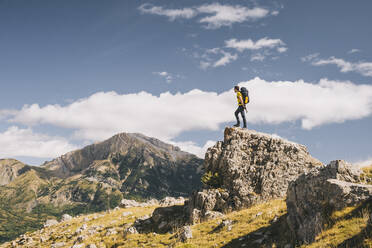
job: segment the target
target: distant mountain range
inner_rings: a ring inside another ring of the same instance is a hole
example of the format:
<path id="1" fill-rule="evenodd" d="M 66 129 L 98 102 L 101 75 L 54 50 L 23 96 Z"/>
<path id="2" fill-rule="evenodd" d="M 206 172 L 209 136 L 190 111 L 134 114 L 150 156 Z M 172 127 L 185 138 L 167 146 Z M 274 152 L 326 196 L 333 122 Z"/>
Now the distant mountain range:
<path id="1" fill-rule="evenodd" d="M 70 152 L 40 166 L 30 166 L 13 159 L 0 159 L 0 242 L 6 241 L 26 231 L 40 227 L 48 217 L 53 216 L 58 217 L 65 213 L 74 214 L 93 212 L 112 208 L 118 205 L 123 197 L 139 200 L 153 198 L 159 199 L 168 196 L 187 196 L 191 192 L 201 186 L 200 182 L 203 160 L 191 154 L 182 151 L 177 147 L 165 143 L 157 139 L 138 134 L 121 133 L 112 137 L 108 140 L 90 145 L 82 149 Z"/>

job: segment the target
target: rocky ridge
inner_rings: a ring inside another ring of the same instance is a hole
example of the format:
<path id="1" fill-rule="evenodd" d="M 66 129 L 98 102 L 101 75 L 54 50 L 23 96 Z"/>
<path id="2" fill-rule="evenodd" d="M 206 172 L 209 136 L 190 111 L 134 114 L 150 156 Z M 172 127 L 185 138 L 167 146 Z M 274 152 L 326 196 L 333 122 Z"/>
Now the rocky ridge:
<path id="1" fill-rule="evenodd" d="M 14 159 L 0 159 L 0 185 L 5 185 L 11 182 L 12 181 L 21 174 L 22 170 L 26 165 Z"/>
<path id="2" fill-rule="evenodd" d="M 219 141 L 213 147 L 209 148 L 205 156 L 204 169 L 205 173 L 202 179 L 204 185 L 202 189 L 193 192 L 184 206 L 180 206 L 156 209 L 151 219 L 152 227 L 155 231 L 166 232 L 187 223 L 193 224 L 215 218 L 232 211 L 242 209 L 264 201 L 285 197 L 289 182 L 295 179 L 305 172 L 323 164 L 310 156 L 305 146 L 301 145 L 255 131 L 236 128 L 226 128 L 224 134 L 224 141 Z"/>
<path id="3" fill-rule="evenodd" d="M 225 128 L 224 141 L 217 142 L 215 146 L 209 148 L 205 156 L 204 169 L 209 177 L 204 179 L 205 187 L 204 189 L 193 193 L 188 206 L 191 223 L 195 223 L 205 218 L 208 211 L 228 212 L 234 210 L 246 208 L 254 204 L 273 199 L 284 197 L 289 183 L 294 180 L 303 173 L 307 172 L 316 167 L 322 165 L 318 160 L 310 156 L 305 146 L 291 142 L 265 134 L 249 130 L 230 128 Z"/>
<path id="4" fill-rule="evenodd" d="M 342 160 L 333 161 L 326 166 L 318 167 L 313 169 L 309 172 L 302 175 L 296 180 L 290 183 L 287 193 L 287 199 L 286 199 L 288 215 L 287 219 L 289 226 L 299 241 L 309 243 L 315 240 L 316 235 L 320 233 L 328 222 L 329 217 L 334 211 L 341 210 L 349 206 L 354 206 L 372 199 L 372 185 L 363 184 L 361 177 L 362 171 L 350 164 Z"/>

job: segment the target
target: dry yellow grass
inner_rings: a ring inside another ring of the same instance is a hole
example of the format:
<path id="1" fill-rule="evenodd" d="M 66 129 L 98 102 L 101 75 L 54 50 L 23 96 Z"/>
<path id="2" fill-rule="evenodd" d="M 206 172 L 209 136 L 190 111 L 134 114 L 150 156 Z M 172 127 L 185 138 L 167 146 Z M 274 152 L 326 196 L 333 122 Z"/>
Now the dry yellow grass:
<path id="1" fill-rule="evenodd" d="M 282 247 L 290 242 L 291 236 L 285 221 L 286 213 L 286 205 L 284 200 L 280 199 L 256 205 L 248 209 L 230 213 L 221 218 L 198 224 L 192 226 L 193 238 L 186 243 L 179 242 L 176 233 L 158 234 L 153 233 L 141 234 L 131 234 L 124 237 L 123 231 L 126 226 L 133 223 L 136 218 L 151 214 L 157 206 L 150 207 L 122 209 L 76 217 L 70 221 L 63 222 L 56 225 L 27 235 L 32 237 L 35 242 L 35 247 L 47 248 L 51 246 L 53 242 L 65 242 L 65 247 L 71 247 L 78 236 L 74 233 L 85 223 L 89 227 L 80 234 L 85 236 L 84 245 L 94 244 L 98 247 L 115 247 L 119 248 L 148 247 L 156 248 L 165 247 L 185 248 L 210 247 L 261 247 L 258 241 L 266 232 L 267 236 L 264 247 Z M 364 235 L 369 214 L 369 205 L 346 208 L 333 213 L 330 217 L 330 225 L 317 237 L 315 242 L 309 245 L 302 245 L 301 248 L 330 247 L 337 247 L 341 244 L 348 244 L 348 240 L 361 236 L 358 242 L 366 247 L 372 247 L 372 239 Z M 232 231 L 229 231 L 225 228 L 219 231 L 213 231 L 223 219 L 228 219 L 233 221 Z M 40 236 L 49 236 L 50 240 L 40 243 Z M 118 233 L 111 235 L 107 235 L 108 229 L 115 229 Z M 98 227 L 95 233 L 89 234 L 89 230 L 94 226 Z M 122 212 L 131 212 L 134 214 L 124 217 Z M 11 247 L 9 242 L 0 247 Z M 273 222 L 274 217 L 277 221 Z"/>
<path id="2" fill-rule="evenodd" d="M 372 165 L 369 166 L 361 168 L 363 172 L 361 175 L 361 178 L 365 183 L 372 184 Z"/>

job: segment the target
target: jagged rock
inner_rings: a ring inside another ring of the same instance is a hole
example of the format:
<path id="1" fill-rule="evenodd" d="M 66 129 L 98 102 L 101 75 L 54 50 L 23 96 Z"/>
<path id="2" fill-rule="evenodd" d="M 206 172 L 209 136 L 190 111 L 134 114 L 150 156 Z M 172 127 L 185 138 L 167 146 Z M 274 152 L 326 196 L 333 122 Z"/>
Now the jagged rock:
<path id="1" fill-rule="evenodd" d="M 289 182 L 294 180 L 301 174 L 315 167 L 322 165 L 321 162 L 310 156 L 305 146 L 287 141 L 283 139 L 250 130 L 246 130 L 238 128 L 225 128 L 224 141 L 217 142 L 215 146 L 209 148 L 205 156 L 204 168 L 206 172 L 204 179 L 205 188 L 192 194 L 189 205 L 189 221 L 192 223 L 205 220 L 205 213 L 208 211 L 214 211 L 227 212 L 248 207 L 254 204 L 272 199 L 284 197 L 286 193 Z"/>
<path id="2" fill-rule="evenodd" d="M 210 220 L 223 217 L 225 215 L 220 212 L 216 211 L 212 211 L 208 210 L 209 211 L 206 211 L 204 215 L 205 219 L 206 220 Z"/>
<path id="3" fill-rule="evenodd" d="M 152 199 L 148 201 L 144 202 L 138 202 L 134 200 L 124 199 L 122 199 L 120 204 L 119 207 L 124 208 L 139 207 L 143 207 L 157 205 L 160 203 L 155 199 Z"/>
<path id="4" fill-rule="evenodd" d="M 71 220 L 72 218 L 73 217 L 67 214 L 63 214 L 61 220 L 62 222 Z"/>
<path id="5" fill-rule="evenodd" d="M 128 228 L 124 229 L 124 237 L 126 237 L 126 235 L 131 234 L 136 234 L 138 233 L 137 229 L 133 226 L 129 226 L 131 227 L 126 227 Z"/>
<path id="6" fill-rule="evenodd" d="M 190 226 L 183 226 L 180 230 L 180 240 L 183 242 L 185 242 L 193 237 L 192 235 L 192 231 Z"/>
<path id="7" fill-rule="evenodd" d="M 58 221 L 54 219 L 49 219 L 45 222 L 44 227 L 48 227 L 58 224 Z"/>
<path id="8" fill-rule="evenodd" d="M 60 248 L 65 246 L 65 242 L 56 242 L 58 243 L 53 243 L 51 246 L 51 248 Z"/>
<path id="9" fill-rule="evenodd" d="M 187 219 L 187 209 L 185 206 L 179 205 L 173 205 L 175 206 L 166 207 L 162 207 L 155 209 L 151 217 L 152 227 L 155 232 L 161 233 L 165 233 L 182 226 L 186 223 Z"/>
<path id="10" fill-rule="evenodd" d="M 166 197 L 159 201 L 160 206 L 165 207 L 175 205 L 183 205 L 185 201 L 185 198 L 181 197 L 176 198 L 172 197 Z"/>
<path id="11" fill-rule="evenodd" d="M 26 165 L 17 160 L 13 159 L 0 159 L 0 185 L 5 185 L 9 183 L 15 179 L 21 174 L 29 169 Z"/>
<path id="12" fill-rule="evenodd" d="M 204 169 L 206 173 L 203 179 L 206 187 L 192 193 L 189 201 L 185 201 L 184 206 L 159 207 L 155 210 L 151 219 L 154 231 L 163 233 L 188 224 L 192 224 L 209 219 L 212 214 L 220 216 L 224 213 L 250 206 L 268 200 L 285 197 L 289 182 L 295 180 L 299 175 L 323 164 L 310 156 L 305 146 L 291 142 L 265 134 L 238 128 L 225 128 L 224 142 L 217 142 L 215 146 L 208 149 L 205 158 Z"/>
<path id="13" fill-rule="evenodd" d="M 288 215 L 287 220 L 289 226 L 299 241 L 306 242 L 312 242 L 318 233 L 320 233 L 326 223 L 327 218 L 333 211 L 340 210 L 348 206 L 354 206 L 372 197 L 372 185 L 361 184 L 360 175 L 361 171 L 355 167 L 341 160 L 332 161 L 329 165 L 315 168 L 306 174 L 301 175 L 297 180 L 290 183 L 288 190 L 286 199 Z"/>
<path id="14" fill-rule="evenodd" d="M 88 248 L 96 248 L 98 247 L 94 244 L 89 244 L 85 247 Z"/>
<path id="15" fill-rule="evenodd" d="M 128 208 L 135 207 L 139 207 L 141 204 L 134 200 L 124 199 L 122 199 L 120 205 L 118 205 L 122 208 Z"/>
<path id="16" fill-rule="evenodd" d="M 83 248 L 84 246 L 84 244 L 75 244 L 70 248 Z"/>

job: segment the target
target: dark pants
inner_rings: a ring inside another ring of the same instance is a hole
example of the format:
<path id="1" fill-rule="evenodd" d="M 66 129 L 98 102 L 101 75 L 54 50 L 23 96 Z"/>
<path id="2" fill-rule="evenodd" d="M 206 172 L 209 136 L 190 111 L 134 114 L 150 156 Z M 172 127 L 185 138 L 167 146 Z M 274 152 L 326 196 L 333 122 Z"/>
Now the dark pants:
<path id="1" fill-rule="evenodd" d="M 240 122 L 238 114 L 240 113 L 242 117 L 244 126 L 242 127 L 246 128 L 247 127 L 246 122 L 245 111 L 243 106 L 239 106 L 235 112 L 235 116 L 237 121 L 237 125 L 238 123 L 240 126 Z"/>

